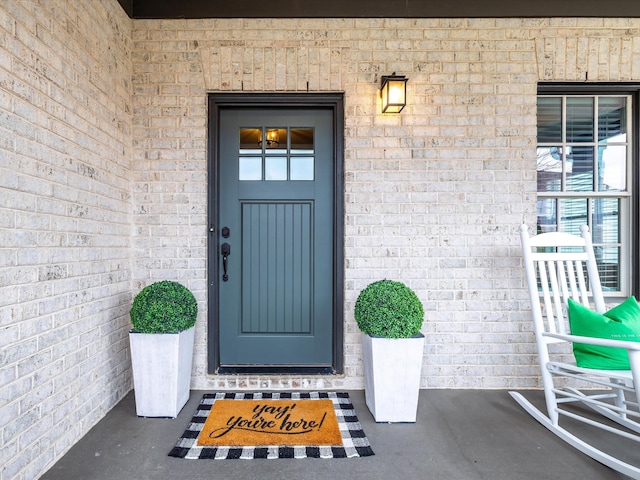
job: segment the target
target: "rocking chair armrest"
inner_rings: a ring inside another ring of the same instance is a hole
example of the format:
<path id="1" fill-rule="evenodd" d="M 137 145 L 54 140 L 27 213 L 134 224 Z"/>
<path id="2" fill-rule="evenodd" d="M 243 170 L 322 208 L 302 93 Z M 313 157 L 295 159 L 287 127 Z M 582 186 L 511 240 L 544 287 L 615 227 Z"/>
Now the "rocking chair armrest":
<path id="1" fill-rule="evenodd" d="M 640 342 L 636 342 L 619 340 L 615 340 L 592 337 L 580 336 L 564 334 L 550 333 L 546 332 L 541 334 L 546 337 L 554 338 L 574 343 L 581 343 L 602 346 L 621 348 L 628 350 L 640 351 Z"/>

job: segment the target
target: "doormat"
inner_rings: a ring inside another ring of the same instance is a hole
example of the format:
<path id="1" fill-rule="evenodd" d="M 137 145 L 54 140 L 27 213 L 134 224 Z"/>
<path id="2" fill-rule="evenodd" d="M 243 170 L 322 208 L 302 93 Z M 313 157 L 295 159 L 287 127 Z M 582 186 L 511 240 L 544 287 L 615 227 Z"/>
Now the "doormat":
<path id="1" fill-rule="evenodd" d="M 345 458 L 375 455 L 362 429 L 348 394 L 344 392 L 310 392 L 300 393 L 282 392 L 278 393 L 226 393 L 204 394 L 197 410 L 186 430 L 168 455 L 181 458 L 196 459 L 315 458 Z"/>

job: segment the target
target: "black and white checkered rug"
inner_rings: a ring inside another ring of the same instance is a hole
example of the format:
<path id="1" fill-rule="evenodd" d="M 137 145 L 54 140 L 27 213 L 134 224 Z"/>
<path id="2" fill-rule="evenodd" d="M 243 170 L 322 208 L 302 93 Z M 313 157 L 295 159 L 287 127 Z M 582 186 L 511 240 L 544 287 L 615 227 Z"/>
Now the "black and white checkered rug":
<path id="1" fill-rule="evenodd" d="M 190 459 L 210 459 L 303 458 L 309 457 L 318 458 L 344 458 L 370 456 L 374 454 L 358 420 L 355 410 L 347 392 L 305 392 L 301 393 L 281 392 L 279 393 L 226 393 L 204 394 L 199 406 L 186 430 L 178 441 L 175 447 L 170 451 L 169 456 Z M 198 437 L 209 414 L 212 406 L 219 399 L 332 399 L 342 438 L 343 446 L 264 446 L 240 447 L 198 446 L 197 441 Z"/>

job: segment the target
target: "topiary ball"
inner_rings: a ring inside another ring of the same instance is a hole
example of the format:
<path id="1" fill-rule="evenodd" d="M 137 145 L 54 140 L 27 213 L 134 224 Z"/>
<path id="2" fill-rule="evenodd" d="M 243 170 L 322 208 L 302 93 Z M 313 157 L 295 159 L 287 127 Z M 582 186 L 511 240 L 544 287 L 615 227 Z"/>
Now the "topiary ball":
<path id="1" fill-rule="evenodd" d="M 359 328 L 365 334 L 387 338 L 409 338 L 419 334 L 424 318 L 423 305 L 413 290 L 400 282 L 389 280 L 381 280 L 371 284 L 361 291 L 355 305 L 355 318 Z"/>
<path id="2" fill-rule="evenodd" d="M 131 320 L 134 331 L 141 333 L 176 333 L 191 328 L 195 324 L 197 316 L 197 302 L 191 291 L 181 284 L 177 282 L 165 280 L 148 285 L 139 292 L 134 299 L 130 313 Z"/>

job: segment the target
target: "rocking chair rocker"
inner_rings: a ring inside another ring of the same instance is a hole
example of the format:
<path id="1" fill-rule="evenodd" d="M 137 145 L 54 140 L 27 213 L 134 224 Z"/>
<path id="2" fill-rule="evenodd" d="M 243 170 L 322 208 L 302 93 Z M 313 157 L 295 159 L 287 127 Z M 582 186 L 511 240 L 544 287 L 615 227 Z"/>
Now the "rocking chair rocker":
<path id="1" fill-rule="evenodd" d="M 511 396 L 536 420 L 563 440 L 600 463 L 635 479 L 640 479 L 640 455 L 636 467 L 587 443 L 560 425 L 560 417 L 564 416 L 636 441 L 640 441 L 640 413 L 637 401 L 636 386 L 640 385 L 640 342 L 605 339 L 571 335 L 567 315 L 567 303 L 570 298 L 588 308 L 590 298 L 599 314 L 606 310 L 588 226 L 581 227 L 582 236 L 558 232 L 546 233 L 530 237 L 527 225 L 521 225 L 521 238 L 526 276 L 529 290 L 537 346 L 547 412 L 540 411 L 519 392 L 510 392 Z M 578 367 L 575 363 L 551 360 L 559 349 L 549 346 L 564 342 L 622 348 L 627 350 L 631 370 L 600 370 Z M 590 385 L 588 389 L 566 387 L 567 379 L 577 379 Z M 583 414 L 576 404 L 588 407 L 590 411 Z M 594 421 L 594 412 L 607 419 Z"/>

